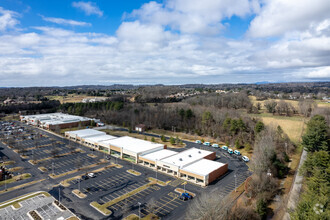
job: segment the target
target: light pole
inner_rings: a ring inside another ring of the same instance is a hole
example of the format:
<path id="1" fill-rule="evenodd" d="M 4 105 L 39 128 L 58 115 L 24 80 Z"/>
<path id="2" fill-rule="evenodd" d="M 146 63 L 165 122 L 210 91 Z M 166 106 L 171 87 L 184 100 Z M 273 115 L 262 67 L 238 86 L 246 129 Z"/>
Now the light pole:
<path id="1" fill-rule="evenodd" d="M 52 173 L 54 176 L 54 162 L 52 162 Z"/>
<path id="2" fill-rule="evenodd" d="M 60 186 L 59 188 L 59 205 L 60 203 Z"/>
<path id="3" fill-rule="evenodd" d="M 236 179 L 237 175 L 236 174 L 236 170 L 234 175 L 235 181 L 235 192 L 237 192 L 236 185 Z"/>
<path id="4" fill-rule="evenodd" d="M 7 191 L 6 180 L 6 174 L 5 177 L 5 191 Z"/>
<path id="5" fill-rule="evenodd" d="M 79 193 L 81 188 L 80 185 L 81 179 L 79 177 L 79 183 L 78 188 L 79 186 Z"/>
<path id="6" fill-rule="evenodd" d="M 142 203 L 138 202 L 139 208 L 139 219 L 141 219 L 140 212 L 140 208 L 141 204 Z"/>
<path id="7" fill-rule="evenodd" d="M 157 181 L 157 177 L 158 171 L 157 158 L 156 160 L 156 183 Z"/>

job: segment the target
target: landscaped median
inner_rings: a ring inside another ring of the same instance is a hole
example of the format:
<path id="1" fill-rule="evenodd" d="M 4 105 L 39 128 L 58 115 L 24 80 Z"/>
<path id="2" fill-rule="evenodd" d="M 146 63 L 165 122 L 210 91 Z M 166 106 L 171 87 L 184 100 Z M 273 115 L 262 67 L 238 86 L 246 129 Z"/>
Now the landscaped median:
<path id="1" fill-rule="evenodd" d="M 82 174 L 80 175 L 78 175 L 74 177 L 61 181 L 60 184 L 65 187 L 66 187 L 70 186 L 69 182 L 73 180 L 79 179 L 84 175 Z M 112 164 L 107 166 L 91 171 L 93 173 L 97 173 L 112 167 L 116 167 L 116 164 Z"/>
<path id="2" fill-rule="evenodd" d="M 21 180 L 27 179 L 31 177 L 31 174 L 27 173 L 23 173 L 25 174 L 21 174 L 13 177 L 9 179 L 4 180 L 0 182 L 0 186 L 5 185 L 5 183 L 7 184 Z"/>
<path id="3" fill-rule="evenodd" d="M 193 197 L 197 196 L 196 195 L 196 194 L 189 191 L 185 190 L 181 188 L 177 188 L 176 187 L 175 192 L 182 194 L 183 193 L 187 193 L 191 195 Z"/>
<path id="4" fill-rule="evenodd" d="M 62 177 L 67 175 L 72 174 L 76 172 L 92 168 L 101 164 L 103 163 L 101 161 L 100 163 L 94 164 L 92 164 L 83 168 L 79 169 L 72 170 L 58 175 L 49 174 L 49 178 L 50 177 L 54 179 Z"/>
<path id="5" fill-rule="evenodd" d="M 95 201 L 91 202 L 90 205 L 95 208 L 95 209 L 101 213 L 106 216 L 108 216 L 112 214 L 112 212 L 108 209 L 107 208 L 129 197 L 142 191 L 153 185 L 158 184 L 156 181 L 151 180 L 151 182 L 140 187 L 127 193 L 108 202 L 102 205 Z"/>
<path id="6" fill-rule="evenodd" d="M 0 194 L 11 191 L 21 188 L 31 185 L 33 185 L 33 184 L 41 182 L 45 180 L 46 179 L 40 179 L 42 180 L 37 180 L 23 184 L 13 187 L 9 188 L 6 190 L 4 190 L 0 191 Z"/>
<path id="7" fill-rule="evenodd" d="M 71 192 L 79 198 L 83 199 L 87 197 L 88 196 L 77 189 L 75 189 Z"/>
<path id="8" fill-rule="evenodd" d="M 165 183 L 167 182 L 164 182 L 160 180 L 156 179 L 152 177 L 148 177 L 148 180 L 154 182 L 159 185 L 164 186 L 168 185 Z"/>
<path id="9" fill-rule="evenodd" d="M 127 171 L 127 172 L 132 174 L 136 176 L 140 176 L 142 174 L 140 172 L 130 169 L 128 170 Z"/>
<path id="10" fill-rule="evenodd" d="M 29 160 L 28 162 L 32 164 L 32 165 L 36 165 L 41 162 L 52 159 L 58 157 L 60 157 L 68 155 L 75 153 L 81 152 L 81 150 L 80 149 L 76 149 L 75 151 L 62 154 L 61 154 L 54 156 L 45 158 L 38 160 Z"/>
<path id="11" fill-rule="evenodd" d="M 156 215 L 151 213 L 142 218 L 140 219 L 143 220 L 156 220 L 161 219 Z M 131 214 L 125 218 L 123 219 L 126 220 L 138 220 L 141 218 L 135 214 Z"/>

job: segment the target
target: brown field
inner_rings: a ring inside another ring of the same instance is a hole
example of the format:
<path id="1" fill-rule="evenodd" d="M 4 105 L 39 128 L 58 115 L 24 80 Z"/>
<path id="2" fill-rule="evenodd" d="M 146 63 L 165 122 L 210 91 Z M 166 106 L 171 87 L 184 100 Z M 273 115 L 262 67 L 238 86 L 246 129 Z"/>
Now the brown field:
<path id="1" fill-rule="evenodd" d="M 74 94 L 70 94 L 67 96 L 46 96 L 48 99 L 53 100 L 58 100 L 62 103 L 67 103 L 72 102 L 70 103 L 83 102 L 81 101 L 85 98 L 96 98 L 93 96 L 80 95 Z"/>

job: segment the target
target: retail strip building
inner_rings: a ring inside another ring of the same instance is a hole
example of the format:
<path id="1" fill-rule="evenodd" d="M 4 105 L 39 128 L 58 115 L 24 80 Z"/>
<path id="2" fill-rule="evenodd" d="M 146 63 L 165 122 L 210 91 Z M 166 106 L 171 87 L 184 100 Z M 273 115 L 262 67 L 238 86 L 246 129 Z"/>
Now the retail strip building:
<path id="1" fill-rule="evenodd" d="M 66 137 L 86 145 L 106 152 L 112 155 L 150 168 L 156 170 L 156 172 L 161 172 L 204 186 L 209 184 L 227 172 L 228 168 L 228 164 L 213 161 L 216 157 L 216 153 L 209 151 L 195 148 L 191 148 L 181 152 L 166 149 L 166 145 L 151 142 L 127 136 L 119 137 L 108 135 L 104 132 L 91 129 L 83 129 L 85 130 L 69 131 L 64 133 Z"/>

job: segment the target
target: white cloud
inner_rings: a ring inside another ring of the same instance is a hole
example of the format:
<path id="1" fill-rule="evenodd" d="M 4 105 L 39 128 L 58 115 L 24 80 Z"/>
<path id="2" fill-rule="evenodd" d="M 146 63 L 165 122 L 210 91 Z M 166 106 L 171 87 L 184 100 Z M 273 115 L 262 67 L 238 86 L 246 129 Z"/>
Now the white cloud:
<path id="1" fill-rule="evenodd" d="M 94 14 L 100 16 L 100 17 L 103 16 L 103 11 L 100 10 L 98 6 L 94 3 L 89 1 L 90 2 L 86 2 L 81 1 L 77 2 L 73 2 L 72 5 L 72 6 L 81 10 L 85 12 L 87 16 L 88 15 L 92 15 Z"/>
<path id="2" fill-rule="evenodd" d="M 222 28 L 221 21 L 234 15 L 243 17 L 257 12 L 256 19 L 266 13 L 271 2 L 267 0 L 262 8 L 257 1 L 238 0 L 235 5 L 230 0 L 222 1 L 210 1 L 203 4 L 199 1 L 169 0 L 162 4 L 154 2 L 150 2 L 129 14 L 129 20 L 125 20 L 118 28 L 115 35 L 110 35 L 92 32 L 84 33 L 63 28 L 41 27 L 35 27 L 13 33 L 9 32 L 0 36 L 0 86 L 23 85 L 27 82 L 37 85 L 53 85 L 121 83 L 211 83 L 234 82 L 276 81 L 323 80 L 329 78 L 330 54 L 330 16 L 321 15 L 319 19 L 315 17 L 307 19 L 304 27 L 281 30 L 276 39 L 258 38 L 243 36 L 238 39 L 229 39 L 217 34 Z M 267 20 L 262 20 L 266 22 L 259 25 L 263 28 L 267 26 Z M 252 23 L 248 34 L 252 34 Z M 264 29 L 265 36 L 270 36 Z M 298 20 L 294 17 L 290 21 Z M 320 4 L 319 0 L 314 0 Z"/>
<path id="3" fill-rule="evenodd" d="M 191 34 L 195 33 L 209 35 L 217 34 L 224 28 L 221 22 L 222 19 L 231 17 L 235 15 L 241 17 L 246 16 L 254 12 L 259 11 L 259 4 L 257 0 L 206 0 L 202 1 L 198 0 L 168 0 L 163 4 L 157 3 L 152 1 L 143 5 L 140 9 L 133 11 L 129 16 L 137 18 L 144 22 L 157 24 L 165 26 L 169 26 L 174 30 L 178 30 L 183 33 L 187 33 Z"/>
<path id="4" fill-rule="evenodd" d="M 316 23 L 322 22 L 329 17 L 330 7 L 330 1 L 328 0 L 267 0 L 257 16 L 254 19 L 251 23 L 248 34 L 253 37 L 265 37 L 282 36 L 288 32 L 295 31 L 303 31 L 307 29 L 312 25 Z"/>
<path id="5" fill-rule="evenodd" d="M 13 11 L 2 9 L 4 8 L 0 7 L 0 31 L 5 31 L 5 30 L 14 28 L 20 22 L 17 19 L 17 18 L 19 15 L 19 14 Z"/>
<path id="6" fill-rule="evenodd" d="M 319 68 L 316 70 L 309 72 L 307 75 L 308 78 L 323 78 L 330 79 L 330 66 L 326 66 L 328 67 L 323 67 Z"/>
<path id="7" fill-rule="evenodd" d="M 58 18 L 52 17 L 46 17 L 42 16 L 42 19 L 45 21 L 51 22 L 53 23 L 65 25 L 78 26 L 91 26 L 91 24 L 86 22 L 77 21 L 69 19 Z"/>

